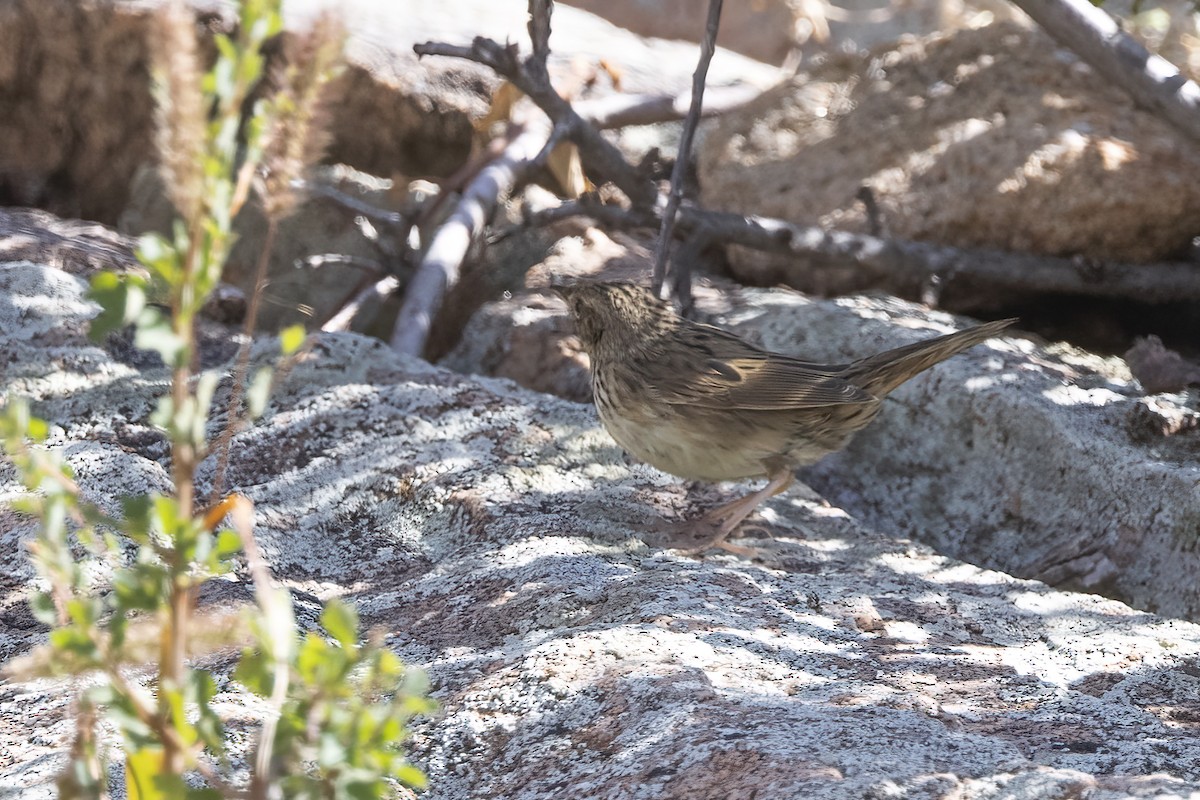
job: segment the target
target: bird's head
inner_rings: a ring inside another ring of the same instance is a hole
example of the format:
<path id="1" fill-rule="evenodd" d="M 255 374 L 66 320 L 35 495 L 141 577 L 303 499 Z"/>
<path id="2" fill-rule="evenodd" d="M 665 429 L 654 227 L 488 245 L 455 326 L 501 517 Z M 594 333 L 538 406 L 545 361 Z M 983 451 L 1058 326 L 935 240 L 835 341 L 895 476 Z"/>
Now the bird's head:
<path id="1" fill-rule="evenodd" d="M 577 332 L 586 351 L 595 358 L 598 351 L 614 350 L 619 351 L 653 342 L 660 336 L 675 329 L 679 320 L 669 303 L 656 297 L 649 289 L 630 284 L 600 283 L 580 283 L 554 287 L 555 291 L 564 298 L 575 322 Z"/>

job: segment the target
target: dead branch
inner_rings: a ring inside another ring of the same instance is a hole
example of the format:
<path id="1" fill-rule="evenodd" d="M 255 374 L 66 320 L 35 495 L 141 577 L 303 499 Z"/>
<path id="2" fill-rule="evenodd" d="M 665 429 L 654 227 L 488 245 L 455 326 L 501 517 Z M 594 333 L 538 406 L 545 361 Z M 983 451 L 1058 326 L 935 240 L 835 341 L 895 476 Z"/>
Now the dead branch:
<path id="1" fill-rule="evenodd" d="M 652 289 L 662 297 L 676 296 L 683 307 L 690 306 L 690 294 L 682 294 L 678 291 L 691 286 L 688 276 L 667 282 L 666 268 L 678 209 L 682 199 L 684 178 L 691 161 L 692 144 L 699 121 L 708 69 L 715 49 L 723 0 L 710 0 L 704 37 L 701 43 L 701 53 L 694 73 L 690 107 L 683 128 L 670 183 L 670 188 L 661 225 L 652 278 Z M 675 272 L 687 271 L 688 263 L 680 261 L 675 264 Z"/>
<path id="2" fill-rule="evenodd" d="M 533 171 L 535 161 L 550 136 L 550 127 L 544 124 L 532 124 L 513 139 L 501 155 L 481 170 L 465 189 L 454 210 L 438 230 L 411 279 L 393 331 L 391 346 L 399 352 L 419 356 L 423 353 L 432 323 L 449 287 L 457 283 L 461 267 L 473 242 L 478 241 L 500 202 Z"/>
<path id="3" fill-rule="evenodd" d="M 775 219 L 709 211 L 684 204 L 679 213 L 679 228 L 691 241 L 736 244 L 757 250 L 795 256 L 794 265 L 787 270 L 796 286 L 830 282 L 813 276 L 850 269 L 854 287 L 830 287 L 835 294 L 841 288 L 862 290 L 864 282 L 902 297 L 936 301 L 936 305 L 962 312 L 995 310 L 1017 301 L 1049 294 L 1119 299 L 1150 304 L 1200 301 L 1200 268 L 1189 263 L 1120 264 L 978 249 L 968 249 L 801 226 Z M 576 216 L 587 216 L 610 228 L 655 228 L 662 222 L 660 213 L 601 204 L 588 197 L 531 215 L 525 224 L 540 225 Z"/>
<path id="4" fill-rule="evenodd" d="M 612 181 L 636 204 L 653 203 L 657 195 L 654 186 L 625 161 L 619 150 L 579 116 L 570 103 L 559 95 L 550 82 L 547 64 L 553 0 L 529 0 L 531 55 L 522 60 L 515 45 L 504 46 L 485 37 L 476 37 L 470 47 L 431 42 L 413 46 L 418 56 L 441 55 L 465 58 L 488 66 L 527 95 L 549 118 L 548 124 L 527 124 L 524 131 L 512 140 L 502 154 L 480 171 L 466 188 L 453 214 L 440 226 L 410 282 L 393 331 L 391 346 L 400 352 L 421 356 L 435 316 L 449 288 L 457 282 L 461 267 L 473 243 L 479 241 L 499 202 L 544 162 L 557 139 L 567 138 L 578 146 L 582 160 L 601 177 Z"/>
<path id="5" fill-rule="evenodd" d="M 381 302 L 399 289 L 401 285 L 400 279 L 393 275 L 386 275 L 376 280 L 370 281 L 369 285 L 353 292 L 352 297 L 345 302 L 333 315 L 320 326 L 321 332 L 337 332 L 349 330 L 354 319 L 365 305 L 372 301 L 377 301 Z"/>
<path id="6" fill-rule="evenodd" d="M 583 119 L 600 129 L 611 129 L 634 125 L 646 125 L 685 119 L 692 98 L 690 94 L 616 94 L 606 97 L 576 101 L 574 105 L 576 111 Z M 756 86 L 744 84 L 738 85 L 706 88 L 701 113 L 702 118 L 714 116 L 739 108 L 760 96 L 763 90 Z"/>
<path id="7" fill-rule="evenodd" d="M 686 230 L 705 226 L 713 239 L 770 252 L 786 253 L 798 257 L 792 270 L 800 274 L 826 269 L 854 267 L 854 289 L 860 289 L 865 275 L 872 285 L 903 297 L 919 299 L 962 312 L 996 309 L 1020 299 L 1051 294 L 1114 298 L 1149 303 L 1200 301 L 1200 272 L 1195 265 L 1182 263 L 1119 264 L 981 249 L 963 249 L 942 245 L 834 231 L 791 224 L 782 221 L 684 207 L 679 224 Z"/>
<path id="8" fill-rule="evenodd" d="M 361 199 L 326 184 L 301 178 L 296 178 L 291 183 L 291 187 L 315 196 L 322 196 L 356 213 L 377 221 L 396 225 L 407 226 L 413 223 L 402 213 L 378 207 Z"/>
<path id="9" fill-rule="evenodd" d="M 548 0 L 530 0 L 530 35 L 533 42 L 533 55 L 522 60 L 515 44 L 503 45 L 484 37 L 476 37 L 470 46 L 433 42 L 414 45 L 414 51 L 418 56 L 437 55 L 462 58 L 487 66 L 509 81 L 529 97 L 550 119 L 553 124 L 565 126 L 567 138 L 576 144 L 586 167 L 601 179 L 612 181 L 636 205 L 653 205 L 657 197 L 656 187 L 626 161 L 617 147 L 603 138 L 598 129 L 586 123 L 569 102 L 558 94 L 550 81 L 546 64 L 552 3 Z"/>
<path id="10" fill-rule="evenodd" d="M 1108 13 L 1085 0 L 1014 0 L 1015 4 L 1027 13 L 1046 31 L 1107 79 L 1117 84 L 1136 102 L 1162 117 L 1194 141 L 1200 141 L 1200 86 L 1189 80 L 1171 63 L 1149 51 L 1119 27 Z"/>

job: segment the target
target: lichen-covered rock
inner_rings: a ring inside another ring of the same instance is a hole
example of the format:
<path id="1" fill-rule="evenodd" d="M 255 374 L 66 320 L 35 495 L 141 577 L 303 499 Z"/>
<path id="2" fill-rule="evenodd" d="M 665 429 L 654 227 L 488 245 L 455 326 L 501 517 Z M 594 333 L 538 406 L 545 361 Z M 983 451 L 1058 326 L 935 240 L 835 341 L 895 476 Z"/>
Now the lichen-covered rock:
<path id="1" fill-rule="evenodd" d="M 523 295 L 489 303 L 472 316 L 456 348 L 439 363 L 458 372 L 482 374 L 511 379 L 523 387 L 579 402 L 590 402 L 592 395 L 586 356 L 579 347 L 569 320 L 558 301 L 545 294 L 534 296 Z"/>
<path id="2" fill-rule="evenodd" d="M 340 595 L 405 658 L 429 670 L 442 711 L 416 724 L 410 752 L 430 777 L 429 798 L 830 798 L 881 796 L 1037 799 L 1083 793 L 1096 800 L 1200 793 L 1200 739 L 1195 734 L 1200 625 L 1160 618 L 1096 596 L 1067 593 L 947 559 L 918 544 L 874 534 L 802 486 L 767 504 L 760 517 L 773 539 L 759 538 L 760 561 L 719 555 L 696 559 L 646 547 L 639 538 L 658 516 L 689 515 L 739 486 L 687 493 L 678 481 L 627 459 L 599 427 L 591 408 L 395 355 L 378 342 L 347 334 L 324 336 L 288 378 L 261 424 L 235 438 L 230 478 L 256 505 L 256 536 L 276 577 L 291 588 L 308 625 L 314 601 Z M 32 396 L 56 429 L 51 443 L 76 467 L 86 491 L 109 495 L 162 488 L 164 452 L 120 433 L 145 423 L 147 408 L 162 388 L 162 373 L 134 371 L 78 338 L 89 310 L 77 279 L 22 262 L 0 268 L 5 297 L 22 292 L 2 313 L 0 343 L 46 368 L 44 376 L 0 358 L 5 388 Z M 65 686 L 33 681 L 0 687 L 0 789 L 27 798 L 48 797 L 70 739 Z M 1030 362 L 1018 345 L 989 346 L 941 380 L 960 405 L 983 410 Z M 27 523 L 0 516 L 0 584 L 5 604 L 32 585 L 19 545 L 32 534 Z M 219 708 L 240 718 L 232 748 L 233 770 L 245 770 L 246 724 L 255 712 L 218 664 Z M 0 611 L 0 657 L 20 654 L 46 635 L 9 605 Z M 27 308 L 61 308 L 59 334 Z M 988 385 L 951 387 L 949 377 L 969 372 Z M 8 469 L 0 466 L 0 498 L 17 493 Z M 763 293 L 749 313 L 770 316 L 773 298 Z M 989 421 L 972 417 L 966 424 L 981 432 Z"/>
<path id="3" fill-rule="evenodd" d="M 1186 248 L 1200 227 L 1200 185 L 1186 177 L 1200 169 L 1200 156 L 1165 122 L 1142 109 L 1041 32 L 1009 23 L 902 41 L 857 60 L 835 60 L 770 91 L 746 107 L 721 117 L 698 154 L 703 201 L 709 207 L 858 232 L 869 232 L 868 216 L 856 195 L 864 184 L 874 194 L 886 234 L 951 245 L 1136 262 L 1170 258 Z M 854 285 L 818 286 L 787 258 L 734 247 L 730 252 L 737 276 L 764 286 L 784 282 L 806 289 L 846 291 Z"/>

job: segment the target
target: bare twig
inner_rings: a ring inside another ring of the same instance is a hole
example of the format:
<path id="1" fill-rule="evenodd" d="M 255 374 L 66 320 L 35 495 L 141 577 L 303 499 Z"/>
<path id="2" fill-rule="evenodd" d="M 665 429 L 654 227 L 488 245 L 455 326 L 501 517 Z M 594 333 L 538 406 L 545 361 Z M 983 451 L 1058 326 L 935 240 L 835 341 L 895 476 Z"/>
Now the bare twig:
<path id="1" fill-rule="evenodd" d="M 447 289 L 457 282 L 461 266 L 473 242 L 478 241 L 502 197 L 507 196 L 532 170 L 534 161 L 550 136 L 549 125 L 531 125 L 513 139 L 502 155 L 482 170 L 466 188 L 454 211 L 438 230 L 410 282 L 394 328 L 391 345 L 399 352 L 420 356 L 424 349 L 434 317 L 440 308 Z"/>
<path id="2" fill-rule="evenodd" d="M 404 214 L 375 206 L 363 200 L 326 184 L 301 178 L 292 180 L 292 187 L 312 195 L 319 195 L 331 200 L 361 215 L 380 222 L 397 225 L 407 225 L 412 223 Z"/>
<path id="3" fill-rule="evenodd" d="M 686 205 L 679 212 L 679 228 L 687 235 L 700 229 L 709 242 L 718 241 L 796 257 L 780 279 L 799 286 L 825 282 L 831 292 L 864 288 L 864 283 L 907 298 L 920 298 L 931 284 L 939 284 L 939 305 L 960 312 L 995 310 L 1024 298 L 1049 294 L 1113 298 L 1145 303 L 1200 302 L 1200 271 L 1191 263 L 1161 263 L 1139 264 L 1103 263 L 992 250 L 968 249 L 801 226 L 775 219 L 709 211 Z M 540 225 L 576 216 L 588 216 L 612 228 L 655 228 L 662 222 L 659 214 L 600 204 L 586 198 L 532 214 L 526 224 Z M 841 286 L 816 277 L 845 270 L 854 285 Z"/>
<path id="4" fill-rule="evenodd" d="M 386 267 L 378 261 L 347 254 L 330 253 L 307 256 L 299 265 L 315 269 L 333 265 L 342 265 L 362 270 L 371 275 L 377 275 L 385 271 Z"/>
<path id="5" fill-rule="evenodd" d="M 278 218 L 274 215 L 268 215 L 266 232 L 255 270 L 255 285 L 251 294 L 243 328 L 244 340 L 239 349 L 232 379 L 232 385 L 228 407 L 226 423 L 218 438 L 214 449 L 216 457 L 212 487 L 209 497 L 209 505 L 217 503 L 223 495 L 225 479 L 229 461 L 231 440 L 243 423 L 245 415 L 241 406 L 245 391 L 259 308 L 266 284 L 267 271 L 278 228 Z"/>
<path id="6" fill-rule="evenodd" d="M 610 129 L 633 125 L 643 125 L 680 120 L 686 117 L 691 101 L 690 94 L 616 94 L 605 97 L 578 101 L 574 105 L 576 111 L 583 119 L 600 129 Z M 740 107 L 761 95 L 762 89 L 751 84 L 719 87 L 706 87 L 701 117 L 708 117 L 727 112 Z"/>
<path id="7" fill-rule="evenodd" d="M 435 42 L 414 45 L 414 51 L 418 56 L 435 55 L 463 58 L 489 67 L 508 80 L 525 94 L 556 124 L 564 124 L 569 132 L 568 138 L 578 146 L 585 166 L 600 178 L 610 180 L 636 205 L 651 205 L 656 201 L 657 192 L 654 186 L 625 160 L 619 149 L 603 137 L 595 127 L 588 125 L 567 100 L 558 93 L 550 82 L 543 63 L 539 69 L 537 56 L 521 61 L 516 45 L 502 45 L 490 39 L 478 36 L 469 47 Z M 549 36 L 548 0 L 530 0 L 531 22 L 531 36 L 535 41 L 535 49 L 543 46 L 536 42 L 544 35 Z"/>
<path id="8" fill-rule="evenodd" d="M 557 206 L 542 209 L 528 215 L 522 223 L 498 230 L 488 240 L 489 244 L 494 244 L 508 238 L 524 228 L 544 226 L 563 220 L 578 217 L 588 217 L 609 227 L 624 229 L 658 227 L 661 223 L 661 216 L 653 211 L 636 209 L 602 203 L 594 194 L 587 194 L 577 200 L 564 202 Z"/>
<path id="9" fill-rule="evenodd" d="M 1121 29 L 1108 13 L 1085 0 L 1014 0 L 1015 4 L 1027 13 L 1052 36 L 1071 50 L 1108 80 L 1118 84 L 1136 102 L 1162 117 L 1193 141 L 1200 141 L 1200 86 L 1188 79 L 1171 63 L 1149 51 Z"/>
<path id="10" fill-rule="evenodd" d="M 545 167 L 552 153 L 569 133 L 569 126 L 561 121 L 553 126 L 545 143 L 539 152 L 532 161 L 532 166 L 540 169 Z"/>
<path id="11" fill-rule="evenodd" d="M 798 256 L 792 268 L 800 277 L 822 270 L 853 267 L 850 286 L 827 285 L 826 291 L 835 292 L 862 288 L 864 274 L 871 285 L 904 297 L 919 298 L 932 281 L 940 283 L 939 305 L 963 312 L 997 309 L 1020 298 L 1053 294 L 1116 298 L 1151 303 L 1200 300 L 1200 272 L 1191 264 L 1110 264 L 993 250 L 971 249 L 832 231 L 790 224 L 776 220 L 684 208 L 680 222 L 686 230 L 702 224 L 715 239 L 761 250 Z M 787 280 L 802 286 L 805 280 Z"/>
<path id="12" fill-rule="evenodd" d="M 678 294 L 678 289 L 691 284 L 687 278 L 667 282 L 666 268 L 678 209 L 681 202 L 685 175 L 690 164 L 692 143 L 699 122 L 708 67 L 714 52 L 723 0 L 710 0 L 705 32 L 701 45 L 701 52 L 693 78 L 691 104 L 683 128 L 671 180 L 671 186 L 662 220 L 653 271 L 652 286 L 656 293 L 665 298 L 674 295 L 678 297 L 682 306 L 690 305 L 690 299 Z M 686 270 L 689 266 L 681 262 L 676 264 L 676 271 Z"/>
<path id="13" fill-rule="evenodd" d="M 248 569 L 253 581 L 256 598 L 269 632 L 267 641 L 273 673 L 271 694 L 268 699 L 269 712 L 265 714 L 257 748 L 250 787 L 250 797 L 268 798 L 273 775 L 273 750 L 275 733 L 282 707 L 286 699 L 290 677 L 290 663 L 295 634 L 295 622 L 290 604 L 282 598 L 286 590 L 275 586 L 268 567 L 253 535 L 253 505 L 248 499 L 239 495 L 234 495 L 226 501 L 230 508 L 229 513 L 234 527 L 241 539 Z"/>
<path id="14" fill-rule="evenodd" d="M 417 215 L 415 223 L 418 230 L 423 232 L 431 221 L 436 219 L 445 205 L 477 176 L 481 170 L 501 155 L 516 134 L 509 131 L 492 139 L 478 152 L 473 154 L 451 176 L 438 181 L 439 191 L 429 202 L 424 203 Z"/>
<path id="15" fill-rule="evenodd" d="M 549 38 L 551 31 L 551 18 L 553 10 L 553 0 L 530 0 L 528 29 L 532 45 L 532 60 L 526 64 L 530 69 L 535 70 L 536 77 L 549 81 L 547 70 L 547 62 L 549 54 Z"/>
<path id="16" fill-rule="evenodd" d="M 691 231 L 676 252 L 675 256 L 677 264 L 687 264 L 685 268 L 672 270 L 671 274 L 673 294 L 679 307 L 679 312 L 685 316 L 689 315 L 693 308 L 692 283 L 692 266 L 698 262 L 702 253 L 714 241 L 707 228 L 700 226 Z"/>
<path id="17" fill-rule="evenodd" d="M 331 317 L 321 325 L 321 332 L 335 332 L 348 330 L 353 319 L 366 304 L 374 300 L 382 301 L 400 288 L 401 284 L 400 280 L 394 275 L 386 275 L 358 292 Z"/>
<path id="18" fill-rule="evenodd" d="M 863 204 L 867 220 L 868 230 L 872 236 L 881 236 L 885 235 L 882 213 L 871 187 L 864 184 L 857 191 L 855 197 Z"/>
<path id="19" fill-rule="evenodd" d="M 551 86 L 546 63 L 548 56 L 553 0 L 529 0 L 529 32 L 532 43 L 532 56 L 521 61 L 514 45 L 505 46 L 478 36 L 470 48 L 434 43 L 413 46 L 418 55 L 451 55 L 479 61 L 506 77 L 545 111 L 553 125 L 527 123 L 498 156 L 480 170 L 466 187 L 452 215 L 438 228 L 409 284 L 389 343 L 399 352 L 419 356 L 423 354 L 434 319 L 449 288 L 456 284 L 462 265 L 473 243 L 479 241 L 499 202 L 546 160 L 556 140 L 586 127 L 567 103 Z M 356 299 L 327 324 L 347 324 L 359 305 Z M 385 279 L 361 295 L 364 300 L 382 289 L 392 289 Z M 618 151 L 590 129 L 624 167 L 628 167 Z"/>

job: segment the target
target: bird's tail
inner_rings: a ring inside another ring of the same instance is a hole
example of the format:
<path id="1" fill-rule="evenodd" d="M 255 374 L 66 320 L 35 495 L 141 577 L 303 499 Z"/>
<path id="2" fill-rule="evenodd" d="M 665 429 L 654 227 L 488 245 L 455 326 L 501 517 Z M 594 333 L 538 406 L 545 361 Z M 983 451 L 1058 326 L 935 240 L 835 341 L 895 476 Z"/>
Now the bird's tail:
<path id="1" fill-rule="evenodd" d="M 960 352 L 997 335 L 1018 320 L 1014 318 L 990 322 L 970 329 L 922 341 L 880 353 L 853 363 L 847 369 L 843 377 L 877 397 L 883 397 L 903 383 L 923 371 Z"/>

